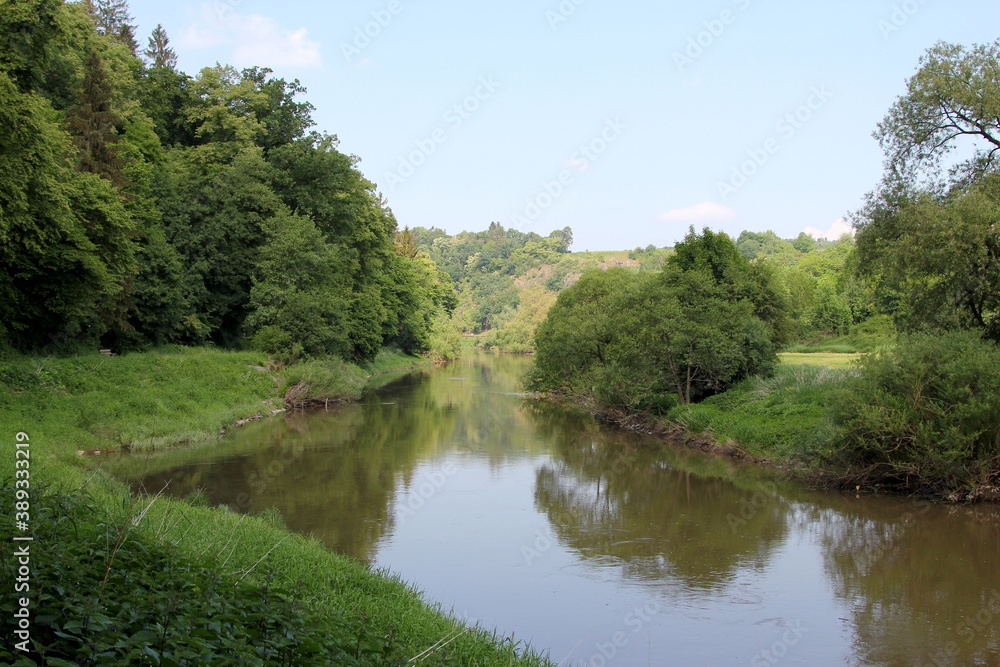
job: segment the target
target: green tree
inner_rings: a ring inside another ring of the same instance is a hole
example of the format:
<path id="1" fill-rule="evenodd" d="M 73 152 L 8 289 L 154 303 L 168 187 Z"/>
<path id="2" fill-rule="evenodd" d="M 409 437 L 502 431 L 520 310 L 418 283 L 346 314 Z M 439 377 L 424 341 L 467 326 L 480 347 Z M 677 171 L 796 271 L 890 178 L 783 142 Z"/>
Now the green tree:
<path id="1" fill-rule="evenodd" d="M 130 13 L 127 0 L 85 0 L 84 5 L 92 19 L 99 34 L 114 39 L 128 48 L 133 55 L 138 51 L 138 44 L 135 37 L 135 26 L 131 24 L 134 20 Z"/>
<path id="2" fill-rule="evenodd" d="M 972 155 L 954 165 L 956 178 L 968 184 L 981 175 L 994 170 L 1000 145 L 1000 72 L 997 65 L 1000 60 L 1000 40 L 992 44 L 967 47 L 942 42 L 929 49 L 921 58 L 918 72 L 907 81 L 907 92 L 897 100 L 874 134 L 885 152 L 890 173 L 906 181 L 914 182 L 922 178 L 935 179 L 949 154 L 963 147 Z"/>
<path id="3" fill-rule="evenodd" d="M 811 252 L 817 248 L 816 239 L 802 231 L 792 243 L 793 247 L 798 251 L 804 254 Z"/>
<path id="4" fill-rule="evenodd" d="M 849 333 L 850 325 L 852 321 L 851 311 L 847 302 L 836 290 L 835 286 L 828 281 L 822 281 L 819 285 L 814 297 L 815 303 L 808 312 L 807 317 L 810 325 L 819 331 L 827 334 L 842 335 Z"/>
<path id="5" fill-rule="evenodd" d="M 293 359 L 303 354 L 313 356 L 332 355 L 347 356 L 352 351 L 345 324 L 351 295 L 345 275 L 346 266 L 340 248 L 327 242 L 321 232 L 310 218 L 293 214 L 283 209 L 266 223 L 268 237 L 255 268 L 247 327 L 254 345 L 266 352 L 287 359 Z"/>
<path id="6" fill-rule="evenodd" d="M 113 320 L 120 319 L 122 298 L 135 274 L 134 227 L 119 192 L 107 181 L 72 168 L 73 146 L 50 103 L 34 90 L 52 55 L 51 43 L 60 39 L 58 9 L 51 3 L 8 2 L 0 5 L 0 23 L 12 29 L 0 44 L 0 193 L 0 339 L 25 350 L 46 345 L 53 336 L 65 341 L 77 337 L 95 342 Z"/>
<path id="7" fill-rule="evenodd" d="M 405 227 L 402 232 L 397 232 L 395 236 L 395 245 L 397 254 L 408 259 L 412 259 L 416 257 L 419 251 L 416 244 L 415 238 L 409 227 Z"/>
<path id="8" fill-rule="evenodd" d="M 731 301 L 709 271 L 702 269 L 681 270 L 675 267 L 664 272 L 635 274 L 619 269 L 587 272 L 574 286 L 563 291 L 535 335 L 536 354 L 531 383 L 539 391 L 568 391 L 593 397 L 603 405 L 627 409 L 644 409 L 662 412 L 679 403 L 687 404 L 723 390 L 731 383 L 755 373 L 768 372 L 775 362 L 774 348 L 767 325 L 754 315 L 749 301 Z"/>
<path id="9" fill-rule="evenodd" d="M 771 328 L 771 337 L 777 343 L 786 342 L 790 335 L 789 306 L 775 270 L 765 263 L 747 261 L 731 238 L 723 232 L 717 234 L 706 228 L 699 236 L 692 227 L 682 243 L 675 245 L 674 254 L 668 259 L 668 265 L 683 272 L 695 270 L 707 273 L 722 290 L 722 298 L 735 302 L 746 300 L 752 305 L 753 313 Z"/>
<path id="10" fill-rule="evenodd" d="M 9 0 L 0 4 L 0 66 L 21 93 L 32 91 L 42 83 L 56 47 L 57 38 L 61 36 L 60 16 L 62 12 L 62 0 Z"/>
<path id="11" fill-rule="evenodd" d="M 242 324 L 247 312 L 253 272 L 259 258 L 260 248 L 267 239 L 266 224 L 283 206 L 270 186 L 273 171 L 264 159 L 260 148 L 249 147 L 238 154 L 232 162 L 213 175 L 202 174 L 197 152 L 177 149 L 168 152 L 153 184 L 153 190 L 158 199 L 167 239 L 176 250 L 185 268 L 184 297 L 191 309 L 186 342 L 200 342 L 206 333 L 212 334 L 217 342 L 232 341 L 240 337 Z"/>
<path id="12" fill-rule="evenodd" d="M 898 314 L 904 328 L 912 330 L 927 326 L 940 329 L 977 328 L 989 339 L 1000 342 L 1000 232 L 996 229 L 1000 215 L 1000 175 L 990 174 L 969 188 L 957 188 L 945 196 L 923 193 L 899 197 L 894 201 L 884 195 L 878 199 L 872 198 L 864 212 L 858 242 L 860 276 L 877 285 L 877 291 L 903 294 L 903 306 Z"/>
<path id="13" fill-rule="evenodd" d="M 939 42 L 922 57 L 919 70 L 907 83 L 907 93 L 897 100 L 875 133 L 886 154 L 886 174 L 878 188 L 867 196 L 865 205 L 854 216 L 858 229 L 856 273 L 874 287 L 876 303 L 890 304 L 899 324 L 908 330 L 977 328 L 989 339 L 1000 342 L 1000 235 L 996 227 L 1000 189 L 1000 172 L 996 158 L 1000 143 L 1000 42 L 968 48 Z M 954 150 L 971 157 L 949 162 Z"/>
<path id="14" fill-rule="evenodd" d="M 113 108 L 114 92 L 102 61 L 96 50 L 90 49 L 83 64 L 84 74 L 82 85 L 78 93 L 79 105 L 69 110 L 67 117 L 68 128 L 75 144 L 79 150 L 79 169 L 106 178 L 120 188 L 128 184 L 122 172 L 123 163 L 118 154 L 116 126 L 122 121 Z"/>
<path id="15" fill-rule="evenodd" d="M 175 50 L 169 46 L 169 39 L 165 30 L 161 24 L 158 24 L 149 37 L 147 48 L 143 51 L 143 55 L 148 59 L 150 68 L 155 68 L 176 70 L 177 64 L 177 55 Z"/>
<path id="16" fill-rule="evenodd" d="M 472 305 L 466 316 L 467 329 L 477 333 L 493 328 L 495 324 L 495 318 L 507 307 L 516 308 L 519 302 L 519 294 L 512 278 L 497 272 L 476 275 L 469 281 L 467 301 Z"/>

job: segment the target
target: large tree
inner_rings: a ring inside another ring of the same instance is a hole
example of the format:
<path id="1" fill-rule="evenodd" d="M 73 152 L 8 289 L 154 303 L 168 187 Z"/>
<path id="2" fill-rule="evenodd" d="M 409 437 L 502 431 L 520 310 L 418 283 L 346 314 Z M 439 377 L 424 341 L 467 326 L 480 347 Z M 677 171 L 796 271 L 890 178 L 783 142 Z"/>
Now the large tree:
<path id="1" fill-rule="evenodd" d="M 44 2 L 7 2 L 0 4 L 0 25 L 13 31 L 0 41 L 0 338 L 22 349 L 43 347 L 54 342 L 63 345 L 79 337 L 94 342 L 121 313 L 121 300 L 135 272 L 134 227 L 120 192 L 108 181 L 74 168 L 74 147 L 51 103 L 37 91 L 53 53 L 51 43 L 61 39 L 59 8 Z"/>
<path id="2" fill-rule="evenodd" d="M 1000 42 L 968 48 L 942 43 L 930 49 L 921 60 L 920 70 L 908 81 L 907 92 L 897 100 L 875 133 L 886 153 L 886 174 L 879 188 L 868 195 L 865 206 L 852 217 L 859 228 L 857 273 L 877 286 L 880 296 L 893 295 L 900 301 L 896 319 L 906 329 L 980 328 L 988 338 L 1000 342 L 1000 153 Z M 956 149 L 969 157 L 957 160 L 949 159 Z"/>
<path id="3" fill-rule="evenodd" d="M 910 182 L 920 179 L 936 179 L 943 168 L 951 166 L 953 177 L 966 182 L 995 169 L 1000 151 L 1000 40 L 992 44 L 967 47 L 942 42 L 929 49 L 921 59 L 919 71 L 908 81 L 906 94 L 897 100 L 875 133 L 886 155 L 886 165 L 891 175 Z M 949 165 L 945 159 L 957 149 L 970 150 L 972 155 Z"/>
<path id="4" fill-rule="evenodd" d="M 143 52 L 149 62 L 151 68 L 162 68 L 175 70 L 177 66 L 177 55 L 175 50 L 169 46 L 169 39 L 165 30 L 161 24 L 158 24 L 151 34 L 148 41 L 148 46 Z"/>

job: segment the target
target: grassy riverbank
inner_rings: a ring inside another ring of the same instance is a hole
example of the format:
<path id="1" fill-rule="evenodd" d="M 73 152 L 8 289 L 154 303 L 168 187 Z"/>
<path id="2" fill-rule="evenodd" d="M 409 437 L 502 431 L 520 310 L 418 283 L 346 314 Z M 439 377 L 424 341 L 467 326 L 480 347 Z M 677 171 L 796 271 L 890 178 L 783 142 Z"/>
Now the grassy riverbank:
<path id="1" fill-rule="evenodd" d="M 830 406 L 851 372 L 850 368 L 833 368 L 820 364 L 796 364 L 782 363 L 771 378 L 752 377 L 741 382 L 726 392 L 712 397 L 701 403 L 674 407 L 665 417 L 666 423 L 679 426 L 693 434 L 705 436 L 720 444 L 728 444 L 747 458 L 790 467 L 815 469 L 831 451 L 833 431 Z"/>
<path id="2" fill-rule="evenodd" d="M 775 466 L 846 487 L 924 495 L 958 502 L 1000 501 L 1000 350 L 972 335 L 959 333 L 942 336 L 912 336 L 893 353 L 864 355 L 845 363 L 842 356 L 820 355 L 810 364 L 791 364 L 799 355 L 786 355 L 771 377 L 751 377 L 700 403 L 676 406 L 660 417 L 645 417 L 646 426 L 654 431 L 687 434 L 696 446 Z"/>
<path id="3" fill-rule="evenodd" d="M 255 518 L 163 497 L 151 502 L 130 496 L 127 487 L 91 466 L 95 459 L 77 454 L 89 450 L 161 448 L 209 440 L 235 423 L 280 410 L 284 393 L 299 386 L 297 398 L 349 400 L 362 390 L 365 377 L 427 363 L 423 360 L 389 352 L 365 368 L 336 363 L 314 363 L 286 369 L 269 368 L 259 353 L 173 348 L 112 358 L 89 355 L 62 359 L 14 357 L 0 361 L 0 431 L 9 442 L 21 431 L 30 436 L 31 528 L 35 536 L 31 594 L 33 639 L 50 648 L 40 664 L 93 664 L 134 660 L 139 664 L 344 664 L 403 664 L 429 650 L 418 664 L 546 664 L 512 641 L 478 628 L 470 630 L 423 600 L 418 592 L 389 573 L 371 571 L 363 565 L 328 551 L 319 543 L 288 532 L 273 512 Z M 13 495 L 13 453 L 0 466 L 5 498 Z M 3 542 L 3 586 L 12 591 L 12 546 Z M 14 596 L 3 597 L 4 625 L 14 618 Z M 0 662 L 12 659 L 0 650 Z"/>

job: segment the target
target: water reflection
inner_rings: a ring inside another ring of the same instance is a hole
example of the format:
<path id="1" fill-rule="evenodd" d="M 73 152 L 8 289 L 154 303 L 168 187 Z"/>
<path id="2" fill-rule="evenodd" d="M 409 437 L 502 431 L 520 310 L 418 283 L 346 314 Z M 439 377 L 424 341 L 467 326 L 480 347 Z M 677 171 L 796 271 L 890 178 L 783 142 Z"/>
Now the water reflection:
<path id="1" fill-rule="evenodd" d="M 737 569 L 762 567 L 776 548 L 781 545 L 788 532 L 788 505 L 778 496 L 765 496 L 766 502 L 751 503 L 752 494 L 718 477 L 701 477 L 673 466 L 660 449 L 651 443 L 635 444 L 635 438 L 623 433 L 598 439 L 584 433 L 569 431 L 553 444 L 557 458 L 537 470 L 535 500 L 566 544 L 588 558 L 620 562 L 625 577 L 654 582 L 678 578 L 688 587 L 715 591 L 732 582 Z M 751 506 L 753 511 L 740 511 Z"/>
<path id="2" fill-rule="evenodd" d="M 855 633 L 855 652 L 860 662 L 879 665 L 1000 664 L 1000 580 L 995 562 L 1000 551 L 1000 515 L 994 507 L 968 507 L 935 505 L 921 500 L 871 499 L 835 509 L 811 508 L 802 519 L 819 528 L 819 542 L 823 550 L 825 565 L 835 594 L 849 606 Z"/>
<path id="3" fill-rule="evenodd" d="M 637 434 L 615 431 L 552 404 L 518 396 L 518 380 L 528 361 L 480 354 L 447 368 L 421 371 L 390 380 L 361 403 L 318 414 L 296 414 L 251 425 L 212 447 L 107 462 L 122 476 L 155 491 L 168 482 L 175 496 L 202 488 L 212 503 L 252 512 L 278 507 L 291 529 L 316 536 L 334 550 L 396 570 L 443 604 L 551 649 L 554 659 L 588 657 L 618 631 L 629 632 L 635 609 L 653 604 L 657 611 L 609 664 L 682 664 L 747 664 L 778 645 L 788 663 L 897 665 L 1000 664 L 1000 571 L 1000 514 L 995 507 L 948 507 L 895 498 L 866 498 L 810 491 L 771 472 L 671 446 Z M 779 645 L 791 627 L 809 628 L 795 645 Z"/>

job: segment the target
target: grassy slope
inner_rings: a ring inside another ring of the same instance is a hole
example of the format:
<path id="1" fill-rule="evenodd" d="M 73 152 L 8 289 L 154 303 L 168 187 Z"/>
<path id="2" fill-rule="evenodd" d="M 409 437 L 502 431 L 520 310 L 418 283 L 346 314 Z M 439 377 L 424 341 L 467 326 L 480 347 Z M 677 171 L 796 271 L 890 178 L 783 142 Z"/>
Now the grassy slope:
<path id="1" fill-rule="evenodd" d="M 781 361 L 786 364 L 813 365 L 823 366 L 831 368 L 849 368 L 854 360 L 859 358 L 860 354 L 838 353 L 799 353 L 788 352 L 779 354 Z"/>
<path id="2" fill-rule="evenodd" d="M 58 359 L 18 358 L 0 363 L 0 432 L 8 439 L 25 430 L 31 438 L 33 488 L 45 484 L 72 490 L 86 486 L 90 501 L 109 515 L 120 513 L 128 494 L 127 488 L 98 471 L 86 471 L 87 459 L 76 454 L 78 450 L 171 445 L 209 440 L 237 420 L 268 412 L 288 378 L 253 369 L 264 361 L 258 354 L 201 349 L 173 349 L 108 359 L 97 355 Z M 155 502 L 138 527 L 157 539 L 175 542 L 184 553 L 225 563 L 227 573 L 250 572 L 246 580 L 263 584 L 269 571 L 289 590 L 302 581 L 308 607 L 333 616 L 343 612 L 380 636 L 393 635 L 397 651 L 410 658 L 447 636 L 458 633 L 457 638 L 425 664 L 437 664 L 447 655 L 463 664 L 545 664 L 532 656 L 517 657 L 510 642 L 481 630 L 463 632 L 460 624 L 427 604 L 418 593 L 392 575 L 368 571 L 363 565 L 327 551 L 321 544 L 292 534 L 264 518 L 244 517 L 233 513 L 162 498 Z M 411 367 L 422 360 L 396 355 L 382 356 L 366 369 L 354 369 L 357 375 Z M 0 462 L 0 478 L 13 478 L 13 456 Z M 337 384 L 344 380 L 334 371 Z"/>
<path id="3" fill-rule="evenodd" d="M 713 440 L 722 443 L 731 442 L 752 458 L 788 465 L 810 465 L 816 463 L 819 456 L 827 452 L 832 431 L 827 409 L 834 394 L 851 371 L 843 367 L 831 368 L 814 360 L 811 364 L 780 364 L 772 379 L 751 378 L 740 383 L 726 392 L 708 399 L 701 404 L 675 407 L 666 417 L 667 421 L 681 425 L 692 433 L 709 435 Z"/>

